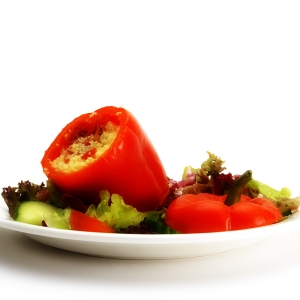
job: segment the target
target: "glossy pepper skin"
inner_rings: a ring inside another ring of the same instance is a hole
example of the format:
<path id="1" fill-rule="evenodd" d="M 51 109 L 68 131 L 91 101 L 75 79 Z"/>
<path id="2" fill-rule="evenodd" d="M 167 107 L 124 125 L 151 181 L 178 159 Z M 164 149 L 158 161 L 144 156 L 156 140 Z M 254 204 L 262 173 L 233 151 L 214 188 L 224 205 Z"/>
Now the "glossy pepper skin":
<path id="1" fill-rule="evenodd" d="M 257 198 L 251 199 L 250 197 L 242 195 L 239 202 L 228 207 L 225 203 L 226 195 L 219 196 L 205 193 L 201 193 L 197 195 L 187 194 L 179 197 L 172 202 L 168 208 L 165 215 L 165 222 L 169 227 L 182 233 L 196 233 L 215 232 L 237 230 L 247 229 L 257 227 L 273 224 L 281 220 L 282 216 L 278 208 L 270 200 L 263 198 Z"/>
<path id="2" fill-rule="evenodd" d="M 134 207 L 141 212 L 145 211 L 156 210 L 164 201 L 167 197 L 169 192 L 168 180 L 162 163 L 152 143 L 134 116 L 128 111 L 123 108 L 119 108 L 111 106 L 107 106 L 99 109 L 94 112 L 81 115 L 65 126 L 45 152 L 41 162 L 44 172 L 48 178 L 52 178 L 57 186 L 63 193 L 68 194 L 78 198 L 86 204 L 93 204 L 97 205 L 100 201 L 99 194 L 100 190 L 108 190 L 111 194 L 116 193 L 123 197 L 125 203 Z M 116 138 L 111 145 L 97 160 L 77 171 L 70 173 L 64 173 L 53 168 L 51 162 L 58 157 L 63 149 L 67 148 L 79 137 L 88 136 L 107 124 L 110 121 L 119 126 L 119 130 Z"/>

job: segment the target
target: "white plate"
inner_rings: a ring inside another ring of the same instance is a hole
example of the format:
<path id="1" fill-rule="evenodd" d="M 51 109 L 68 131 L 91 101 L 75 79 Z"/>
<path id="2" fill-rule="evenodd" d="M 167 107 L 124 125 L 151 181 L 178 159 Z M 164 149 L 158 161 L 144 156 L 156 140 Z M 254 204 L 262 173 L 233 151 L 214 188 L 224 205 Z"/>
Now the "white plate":
<path id="1" fill-rule="evenodd" d="M 23 233 L 32 239 L 44 244 L 72 252 L 95 256 L 111 258 L 132 259 L 167 259 L 197 257 L 211 255 L 225 252 L 249 245 L 276 234 L 300 228 L 300 212 L 298 212 L 283 222 L 276 224 L 253 229 L 225 232 L 193 234 L 148 235 L 136 234 L 120 234 L 100 233 L 84 232 L 49 228 L 21 223 L 12 220 L 8 215 L 7 211 L 0 206 L 0 227 Z"/>

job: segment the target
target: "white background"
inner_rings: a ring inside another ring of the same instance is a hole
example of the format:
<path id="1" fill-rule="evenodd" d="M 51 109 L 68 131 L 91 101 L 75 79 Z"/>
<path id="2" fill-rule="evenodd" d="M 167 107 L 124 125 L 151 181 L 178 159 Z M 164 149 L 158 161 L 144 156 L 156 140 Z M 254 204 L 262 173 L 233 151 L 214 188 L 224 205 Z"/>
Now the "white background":
<path id="1" fill-rule="evenodd" d="M 0 186 L 16 185 L 18 181 L 28 179 L 37 183 L 45 180 L 40 163 L 43 153 L 64 125 L 83 113 L 90 112 L 106 105 L 122 106 L 132 112 L 140 122 L 155 146 L 170 177 L 179 180 L 184 166 L 190 164 L 197 167 L 207 158 L 207 149 L 224 159 L 229 172 L 240 173 L 252 168 L 254 178 L 269 184 L 276 188 L 289 187 L 295 195 L 300 195 L 299 127 L 298 106 L 300 95 L 300 4 L 295 1 L 151 1 L 0 1 L 0 127 L 1 133 Z M 1 283 L 6 276 L 7 290 L 14 294 L 9 286 L 27 278 L 32 286 L 21 284 L 24 293 L 35 288 L 35 281 L 40 282 L 37 300 L 50 293 L 42 288 L 55 287 L 50 296 L 56 297 L 64 291 L 71 295 L 125 297 L 126 291 L 144 298 L 192 292 L 205 298 L 232 293 L 231 298 L 238 295 L 236 285 L 240 286 L 253 296 L 258 288 L 275 295 L 284 290 L 286 295 L 293 295 L 300 266 L 296 268 L 292 265 L 300 250 L 300 235 L 281 236 L 279 240 L 271 240 L 235 253 L 202 259 L 155 262 L 122 261 L 99 259 L 70 254 L 41 246 L 6 230 L 1 230 L 0 255 L 7 257 L 0 260 Z M 31 268 L 23 262 L 32 259 Z"/>

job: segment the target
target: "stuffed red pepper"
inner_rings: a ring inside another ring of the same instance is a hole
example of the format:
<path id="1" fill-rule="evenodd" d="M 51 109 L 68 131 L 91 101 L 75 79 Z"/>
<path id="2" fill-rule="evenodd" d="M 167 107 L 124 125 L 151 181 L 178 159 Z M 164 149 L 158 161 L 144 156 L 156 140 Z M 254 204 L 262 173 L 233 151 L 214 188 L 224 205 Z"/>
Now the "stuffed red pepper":
<path id="1" fill-rule="evenodd" d="M 169 192 L 168 180 L 162 163 L 153 145 L 139 123 L 130 112 L 122 108 L 109 106 L 98 109 L 94 112 L 81 115 L 65 126 L 45 152 L 41 162 L 43 170 L 47 177 L 52 179 L 61 191 L 79 199 L 84 203 L 97 205 L 100 201 L 99 194 L 101 190 L 108 190 L 111 194 L 115 193 L 122 196 L 126 204 L 131 205 L 140 211 L 156 210 L 164 201 L 167 197 Z"/>

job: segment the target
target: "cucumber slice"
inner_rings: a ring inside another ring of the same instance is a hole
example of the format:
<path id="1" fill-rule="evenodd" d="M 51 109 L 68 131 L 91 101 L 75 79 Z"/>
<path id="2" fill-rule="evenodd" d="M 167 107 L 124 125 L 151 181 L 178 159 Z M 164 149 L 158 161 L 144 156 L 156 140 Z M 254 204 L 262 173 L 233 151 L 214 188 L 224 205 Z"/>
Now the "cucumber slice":
<path id="1" fill-rule="evenodd" d="M 17 209 L 13 217 L 14 220 L 25 223 L 35 225 L 42 226 L 44 221 L 48 227 L 64 229 L 70 229 L 69 222 L 69 217 L 71 210 L 70 208 L 64 209 L 58 208 L 53 205 L 43 202 L 32 200 L 28 200 L 30 201 L 25 201 L 20 204 Z"/>
<path id="2" fill-rule="evenodd" d="M 71 229 L 70 224 L 70 220 L 71 208 L 68 208 L 64 209 L 58 208 L 53 214 L 51 217 L 47 218 L 45 218 L 45 222 L 47 225 L 49 227 L 61 229 Z"/>

